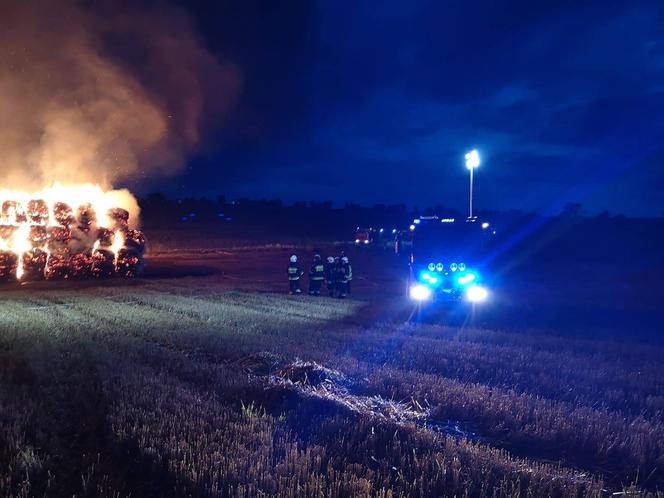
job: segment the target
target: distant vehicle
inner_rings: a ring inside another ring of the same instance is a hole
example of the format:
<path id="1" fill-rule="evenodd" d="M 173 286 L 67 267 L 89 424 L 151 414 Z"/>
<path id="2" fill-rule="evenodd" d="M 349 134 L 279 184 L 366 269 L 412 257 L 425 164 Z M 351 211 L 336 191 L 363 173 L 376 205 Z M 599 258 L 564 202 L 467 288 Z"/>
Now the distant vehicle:
<path id="1" fill-rule="evenodd" d="M 486 300 L 489 294 L 483 262 L 493 230 L 489 230 L 489 224 L 480 222 L 476 219 L 457 219 L 432 217 L 415 219 L 409 228 L 411 245 L 407 249 L 402 242 L 400 250 L 408 252 L 409 262 L 408 295 L 413 301 L 426 302 L 437 300 L 462 300 L 473 303 L 478 303 Z"/>
<path id="2" fill-rule="evenodd" d="M 375 238 L 375 231 L 371 228 L 367 228 L 357 227 L 355 235 L 355 243 L 358 245 L 368 245 L 374 242 Z"/>
<path id="3" fill-rule="evenodd" d="M 356 245 L 365 246 L 374 246 L 383 249 L 387 249 L 391 250 L 394 245 L 395 235 L 398 231 L 396 229 L 374 228 L 367 228 L 357 227 L 355 235 L 355 241 Z"/>

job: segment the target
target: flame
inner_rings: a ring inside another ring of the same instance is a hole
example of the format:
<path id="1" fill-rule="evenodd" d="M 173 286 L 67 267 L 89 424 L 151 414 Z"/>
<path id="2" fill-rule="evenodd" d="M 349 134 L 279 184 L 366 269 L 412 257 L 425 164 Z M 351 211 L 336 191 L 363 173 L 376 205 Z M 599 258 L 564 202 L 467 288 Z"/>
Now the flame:
<path id="1" fill-rule="evenodd" d="M 0 189 L 0 205 L 8 200 L 15 201 L 25 209 L 29 201 L 35 199 L 43 199 L 49 207 L 49 215 L 48 226 L 58 226 L 57 222 L 53 216 L 53 207 L 56 202 L 65 202 L 75 209 L 79 206 L 86 204 L 90 204 L 99 217 L 98 222 L 99 226 L 109 226 L 110 221 L 107 215 L 109 209 L 119 207 L 126 209 L 130 214 L 130 224 L 135 225 L 139 210 L 136 200 L 127 190 L 105 190 L 98 184 L 88 184 L 65 185 L 56 181 L 51 186 L 37 192 L 29 192 L 7 189 Z M 2 220 L 4 224 L 17 225 L 17 211 L 12 207 L 6 220 Z"/>
<path id="2" fill-rule="evenodd" d="M 134 197 L 126 190 L 103 190 L 100 185 L 89 184 L 69 185 L 55 184 L 40 191 L 32 192 L 4 189 L 0 189 L 0 251 L 5 253 L 6 268 L 1 268 L 6 276 L 15 269 L 15 276 L 19 281 L 25 273 L 23 256 L 26 252 L 39 249 L 45 252 L 49 260 L 53 250 L 50 246 L 51 242 L 61 244 L 58 257 L 62 258 L 62 250 L 66 251 L 81 252 L 90 251 L 91 237 L 96 238 L 97 229 L 107 229 L 114 230 L 111 249 L 114 253 L 116 265 L 118 256 L 125 243 L 125 236 L 122 230 L 127 230 L 131 222 L 135 222 L 138 212 L 138 206 Z M 112 210 L 119 211 L 115 208 L 129 212 L 129 221 L 126 216 L 119 221 L 116 214 L 109 216 Z M 77 237 L 66 237 L 69 230 L 78 230 Z M 96 240 L 92 248 L 92 254 L 100 247 L 100 240 Z M 65 234 L 52 239 L 51 233 Z M 71 211 L 61 209 L 64 204 Z"/>
<path id="3" fill-rule="evenodd" d="M 30 225 L 24 224 L 19 226 L 18 230 L 15 233 L 13 238 L 12 251 L 18 256 L 18 264 L 16 274 L 17 278 L 20 280 L 24 273 L 23 262 L 23 253 L 31 249 L 31 245 L 28 238 L 30 230 Z"/>
<path id="4" fill-rule="evenodd" d="M 114 264 L 117 265 L 118 258 L 119 254 L 119 251 L 123 248 L 124 244 L 124 238 L 123 233 L 119 230 L 117 230 L 114 235 L 112 244 L 111 248 L 114 255 Z"/>

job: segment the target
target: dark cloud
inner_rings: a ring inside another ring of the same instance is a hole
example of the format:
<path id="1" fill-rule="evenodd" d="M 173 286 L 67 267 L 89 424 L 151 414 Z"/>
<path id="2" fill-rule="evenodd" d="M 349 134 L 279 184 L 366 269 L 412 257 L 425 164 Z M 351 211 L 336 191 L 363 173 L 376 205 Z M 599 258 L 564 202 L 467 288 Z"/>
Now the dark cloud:
<path id="1" fill-rule="evenodd" d="M 202 2 L 189 6 L 213 50 L 228 57 L 241 67 L 246 79 L 236 125 L 220 134 L 221 149 L 192 161 L 190 172 L 181 179 L 182 191 L 210 193 L 212 188 L 232 194 L 308 199 L 464 206 L 466 183 L 463 154 L 468 147 L 478 147 L 485 161 L 477 175 L 478 204 L 493 208 L 519 208 L 548 211 L 573 200 L 584 203 L 589 211 L 609 210 L 631 214 L 660 213 L 662 197 L 656 190 L 664 175 L 660 145 L 664 136 L 664 19 L 661 2 L 635 1 L 487 1 L 341 2 L 327 0 L 278 3 L 256 0 L 248 2 L 217 2 L 211 12 Z"/>

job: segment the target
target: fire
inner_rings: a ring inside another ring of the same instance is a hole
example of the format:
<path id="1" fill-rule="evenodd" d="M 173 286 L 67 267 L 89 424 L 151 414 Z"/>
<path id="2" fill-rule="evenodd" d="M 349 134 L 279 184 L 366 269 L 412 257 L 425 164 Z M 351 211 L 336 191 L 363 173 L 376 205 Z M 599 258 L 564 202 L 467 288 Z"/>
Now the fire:
<path id="1" fill-rule="evenodd" d="M 141 231 L 130 228 L 130 220 L 134 221 L 138 213 L 138 207 L 133 197 L 126 191 L 106 191 L 98 185 L 86 184 L 71 186 L 55 185 L 37 192 L 26 192 L 11 190 L 0 190 L 0 280 L 28 280 L 112 275 L 133 276 L 141 269 L 145 240 Z"/>
<path id="2" fill-rule="evenodd" d="M 121 230 L 116 230 L 114 234 L 113 241 L 111 248 L 112 251 L 115 256 L 114 260 L 116 265 L 117 265 L 118 258 L 120 250 L 124 247 L 124 239 L 123 234 Z"/>

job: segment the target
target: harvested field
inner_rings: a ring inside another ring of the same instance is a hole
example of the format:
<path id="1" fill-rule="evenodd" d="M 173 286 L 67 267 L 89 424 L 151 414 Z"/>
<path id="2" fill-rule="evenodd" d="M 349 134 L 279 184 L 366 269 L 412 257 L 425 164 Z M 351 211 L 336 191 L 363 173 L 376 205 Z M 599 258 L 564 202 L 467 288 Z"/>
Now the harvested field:
<path id="1" fill-rule="evenodd" d="M 614 311 L 613 327 L 605 326 L 601 306 L 582 297 L 543 291 L 526 304 L 557 320 L 534 319 L 525 311 L 510 327 L 509 316 L 521 291 L 516 284 L 487 312 L 457 323 L 447 313 L 419 317 L 404 300 L 400 266 L 388 253 L 351 252 L 356 276 L 352 300 L 285 296 L 283 277 L 287 248 L 254 248 L 148 254 L 145 277 L 129 281 L 58 283 L 49 281 L 0 289 L 0 491 L 5 496 L 436 496 L 598 496 L 628 491 L 661 496 L 664 474 L 664 346 L 652 330 L 635 330 L 630 340 L 620 336 L 621 318 L 658 313 L 647 301 L 624 298 L 623 309 Z M 569 299 L 586 310 L 592 326 L 567 327 Z"/>

